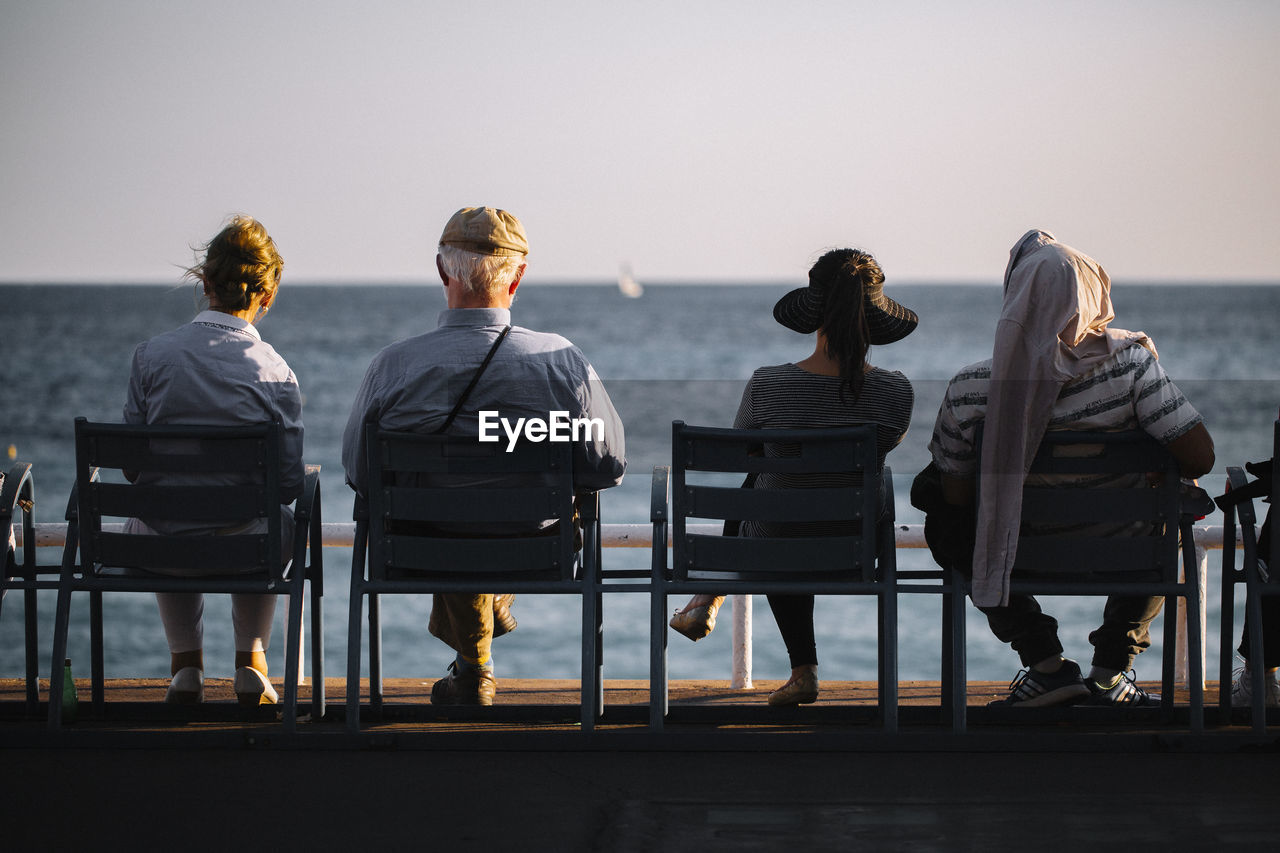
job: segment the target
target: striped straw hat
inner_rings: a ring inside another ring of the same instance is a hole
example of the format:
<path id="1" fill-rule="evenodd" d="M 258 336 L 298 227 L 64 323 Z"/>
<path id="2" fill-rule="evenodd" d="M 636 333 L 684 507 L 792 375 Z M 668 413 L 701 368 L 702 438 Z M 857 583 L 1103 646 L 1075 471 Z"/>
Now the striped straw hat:
<path id="1" fill-rule="evenodd" d="M 864 287 L 865 310 L 872 345 L 888 344 L 903 339 L 914 330 L 918 323 L 917 315 L 884 294 L 882 282 Z M 774 306 L 773 313 L 775 320 L 789 329 L 805 334 L 816 332 L 822 326 L 825 293 L 828 282 L 811 282 L 808 286 L 796 289 L 783 296 Z"/>

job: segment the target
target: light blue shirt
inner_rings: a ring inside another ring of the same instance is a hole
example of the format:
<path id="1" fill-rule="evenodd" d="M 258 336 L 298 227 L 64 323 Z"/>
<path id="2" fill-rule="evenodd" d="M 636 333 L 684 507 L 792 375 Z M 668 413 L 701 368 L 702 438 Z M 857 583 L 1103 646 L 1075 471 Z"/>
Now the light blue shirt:
<path id="1" fill-rule="evenodd" d="M 304 473 L 300 387 L 293 372 L 271 346 L 263 341 L 253 324 L 228 314 L 204 310 L 190 323 L 140 344 L 134 353 L 124 417 L 125 424 L 146 424 L 232 426 L 279 420 L 283 434 L 280 480 L 282 501 L 291 502 L 302 492 Z M 187 481 L 232 484 L 237 481 L 212 474 Z M 190 529 L 176 530 L 157 522 L 164 533 L 196 532 Z M 153 481 L 163 475 L 142 473 L 139 482 Z M 177 482 L 172 474 L 165 482 Z"/>
<path id="2" fill-rule="evenodd" d="M 479 411 L 494 412 L 514 425 L 518 418 L 549 420 L 552 412 L 565 412 L 568 418 L 599 418 L 604 430 L 581 431 L 574 445 L 574 486 L 581 490 L 597 490 L 620 484 L 626 467 L 623 425 L 599 377 L 580 350 L 564 337 L 513 326 L 450 428 L 448 434 L 479 436 Z M 361 493 L 366 495 L 367 468 L 365 458 L 364 423 L 371 419 L 387 430 L 428 434 L 437 431 L 487 355 L 501 329 L 512 321 L 509 308 L 471 308 L 442 310 L 435 330 L 388 346 L 374 357 L 356 394 L 344 436 L 342 458 L 348 482 Z M 498 426 L 496 432 L 505 443 L 507 434 Z"/>

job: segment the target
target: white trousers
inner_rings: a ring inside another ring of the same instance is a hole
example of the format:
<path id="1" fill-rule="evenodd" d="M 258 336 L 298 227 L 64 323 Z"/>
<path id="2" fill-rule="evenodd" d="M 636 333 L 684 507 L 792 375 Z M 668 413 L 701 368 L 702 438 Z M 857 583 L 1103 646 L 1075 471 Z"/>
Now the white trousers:
<path id="1" fill-rule="evenodd" d="M 177 653 L 202 650 L 203 646 L 203 627 L 204 595 L 200 593 L 155 593 L 170 652 Z M 231 594 L 234 641 L 236 652 L 265 651 L 269 646 L 277 595 L 270 594 L 240 594 Z"/>
<path id="2" fill-rule="evenodd" d="M 204 593 L 156 593 L 157 604 L 171 654 L 203 650 L 203 634 Z M 236 652 L 253 652 L 264 651 L 269 647 L 277 596 L 273 594 L 237 593 L 231 595 L 234 644 Z M 281 507 L 281 531 L 283 548 L 286 564 L 290 558 L 295 525 L 291 507 Z M 128 519 L 124 532 L 139 534 L 155 534 L 154 530 L 138 519 Z M 265 529 L 265 520 L 253 523 Z M 234 532 L 251 532 L 244 529 L 239 529 Z"/>

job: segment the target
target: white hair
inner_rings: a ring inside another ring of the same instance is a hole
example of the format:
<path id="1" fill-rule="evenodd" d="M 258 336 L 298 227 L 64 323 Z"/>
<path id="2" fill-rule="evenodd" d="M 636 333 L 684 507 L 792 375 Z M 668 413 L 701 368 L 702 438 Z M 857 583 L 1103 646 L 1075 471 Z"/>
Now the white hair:
<path id="1" fill-rule="evenodd" d="M 521 264 L 525 262 L 526 255 L 495 256 L 476 253 L 453 246 L 441 244 L 438 249 L 445 274 L 463 284 L 467 291 L 474 294 L 486 293 L 496 288 L 505 287 L 514 280 Z"/>

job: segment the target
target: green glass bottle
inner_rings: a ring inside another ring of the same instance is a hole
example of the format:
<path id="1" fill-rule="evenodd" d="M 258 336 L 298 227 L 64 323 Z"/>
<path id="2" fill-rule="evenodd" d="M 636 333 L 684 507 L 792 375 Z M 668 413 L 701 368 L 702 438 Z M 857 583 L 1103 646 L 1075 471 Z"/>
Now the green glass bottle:
<path id="1" fill-rule="evenodd" d="M 69 723 L 75 720 L 78 709 L 78 694 L 72 673 L 71 660 L 67 657 L 64 661 L 64 673 L 62 689 L 62 699 L 61 718 L 63 723 Z"/>

